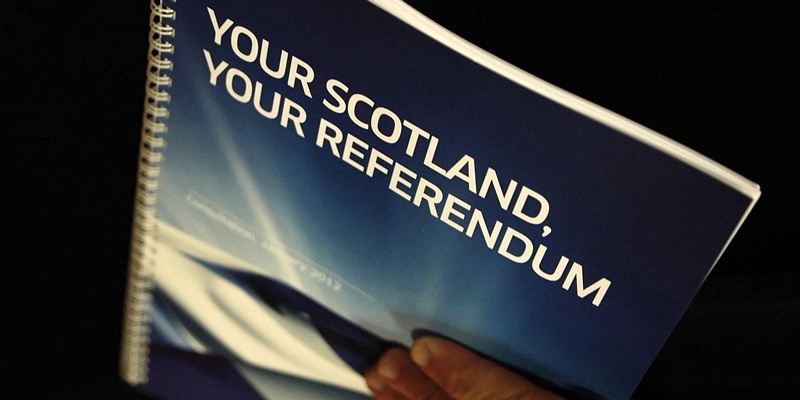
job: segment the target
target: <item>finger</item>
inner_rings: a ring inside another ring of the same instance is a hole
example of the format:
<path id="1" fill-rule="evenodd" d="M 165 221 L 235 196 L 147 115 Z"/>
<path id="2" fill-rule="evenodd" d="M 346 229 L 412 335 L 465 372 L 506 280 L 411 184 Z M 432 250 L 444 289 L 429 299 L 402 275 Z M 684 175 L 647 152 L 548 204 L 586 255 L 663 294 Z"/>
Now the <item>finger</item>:
<path id="1" fill-rule="evenodd" d="M 370 390 L 373 394 L 375 400 L 408 400 L 406 397 L 398 393 L 393 389 L 391 387 L 387 386 L 383 379 L 378 373 L 376 369 L 370 369 L 365 374 L 367 385 Z"/>
<path id="2" fill-rule="evenodd" d="M 410 354 L 413 361 L 434 381 L 446 392 L 455 399 L 464 400 L 512 399 L 519 400 L 553 400 L 562 398 L 532 383 L 526 379 L 476 354 L 457 344 L 441 338 L 430 336 L 426 336 L 417 340 L 413 345 Z"/>
<path id="3" fill-rule="evenodd" d="M 436 400 L 453 400 L 413 362 L 408 351 L 400 348 L 395 348 L 387 351 L 382 355 L 376 364 L 365 373 L 368 387 L 375 393 L 377 399 L 384 400 L 415 399 Z"/>
<path id="4" fill-rule="evenodd" d="M 364 375 L 367 385 L 370 390 L 374 395 L 375 400 L 408 400 L 406 397 L 397 392 L 391 387 L 387 385 L 383 377 L 378 373 L 378 362 L 366 371 Z"/>

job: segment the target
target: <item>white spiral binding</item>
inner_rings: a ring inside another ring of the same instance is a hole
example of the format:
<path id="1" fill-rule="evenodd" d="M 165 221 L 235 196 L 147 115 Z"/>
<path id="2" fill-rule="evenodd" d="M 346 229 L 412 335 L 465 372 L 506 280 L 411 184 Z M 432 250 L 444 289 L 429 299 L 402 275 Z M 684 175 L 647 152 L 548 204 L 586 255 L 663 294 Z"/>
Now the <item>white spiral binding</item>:
<path id="1" fill-rule="evenodd" d="M 125 302 L 125 318 L 123 323 L 122 348 L 120 360 L 121 377 L 133 385 L 147 382 L 148 367 L 150 324 L 150 313 L 152 305 L 152 278 L 155 254 L 153 248 L 156 226 L 156 213 L 155 209 L 162 156 L 160 152 L 165 145 L 164 136 L 168 130 L 165 121 L 169 114 L 165 106 L 170 100 L 169 94 L 163 89 L 171 85 L 171 79 L 162 72 L 171 70 L 173 64 L 164 56 L 173 52 L 173 44 L 167 40 L 174 36 L 174 30 L 166 21 L 175 19 L 175 12 L 164 4 L 168 0 L 151 0 L 149 61 L 147 75 L 146 92 L 138 173 L 128 279 Z"/>

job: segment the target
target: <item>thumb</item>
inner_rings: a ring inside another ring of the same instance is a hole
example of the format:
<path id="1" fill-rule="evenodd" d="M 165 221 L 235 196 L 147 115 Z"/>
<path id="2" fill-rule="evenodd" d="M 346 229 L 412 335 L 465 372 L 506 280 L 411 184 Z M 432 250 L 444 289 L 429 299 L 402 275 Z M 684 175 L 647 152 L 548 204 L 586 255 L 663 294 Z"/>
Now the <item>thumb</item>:
<path id="1" fill-rule="evenodd" d="M 446 392 L 457 400 L 496 400 L 500 399 L 509 400 L 552 400 L 562 398 L 536 385 L 524 378 L 476 354 L 457 344 L 441 338 L 430 336 L 426 336 L 416 340 L 411 349 L 411 358 L 422 370 Z"/>

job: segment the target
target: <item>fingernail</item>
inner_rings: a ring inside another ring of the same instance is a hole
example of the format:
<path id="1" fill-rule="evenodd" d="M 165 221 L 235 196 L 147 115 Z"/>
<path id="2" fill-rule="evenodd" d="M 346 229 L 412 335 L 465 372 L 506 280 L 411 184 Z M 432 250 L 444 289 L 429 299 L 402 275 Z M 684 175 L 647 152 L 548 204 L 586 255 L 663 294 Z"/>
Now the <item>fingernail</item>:
<path id="1" fill-rule="evenodd" d="M 430 350 L 426 344 L 422 343 L 416 343 L 412 348 L 410 354 L 413 361 L 419 366 L 423 367 L 427 366 L 430 360 L 431 355 Z"/>
<path id="2" fill-rule="evenodd" d="M 366 378 L 366 380 L 367 386 L 374 392 L 378 392 L 383 390 L 385 386 L 384 382 L 383 381 L 379 376 L 371 375 Z"/>
<path id="3" fill-rule="evenodd" d="M 389 361 L 384 361 L 379 364 L 377 370 L 380 375 L 385 378 L 389 380 L 393 380 L 397 378 L 399 374 L 399 369 L 397 365 L 393 362 Z"/>

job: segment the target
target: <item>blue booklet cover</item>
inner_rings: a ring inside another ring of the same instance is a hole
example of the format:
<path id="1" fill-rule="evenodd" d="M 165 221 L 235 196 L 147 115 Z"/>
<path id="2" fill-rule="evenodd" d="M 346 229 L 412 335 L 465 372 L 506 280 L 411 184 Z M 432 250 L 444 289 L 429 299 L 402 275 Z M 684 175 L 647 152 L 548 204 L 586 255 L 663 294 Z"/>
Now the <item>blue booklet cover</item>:
<path id="1" fill-rule="evenodd" d="M 122 366 L 125 379 L 165 399 L 233 398 L 244 399 L 360 399 L 370 397 L 361 375 L 387 347 L 411 345 L 413 334 L 429 332 L 447 337 L 562 392 L 584 398 L 628 398 L 760 194 L 758 186 L 692 151 L 626 119 L 551 86 L 483 52 L 422 17 L 398 1 L 330 0 L 194 0 L 154 2 L 151 58 Z"/>

